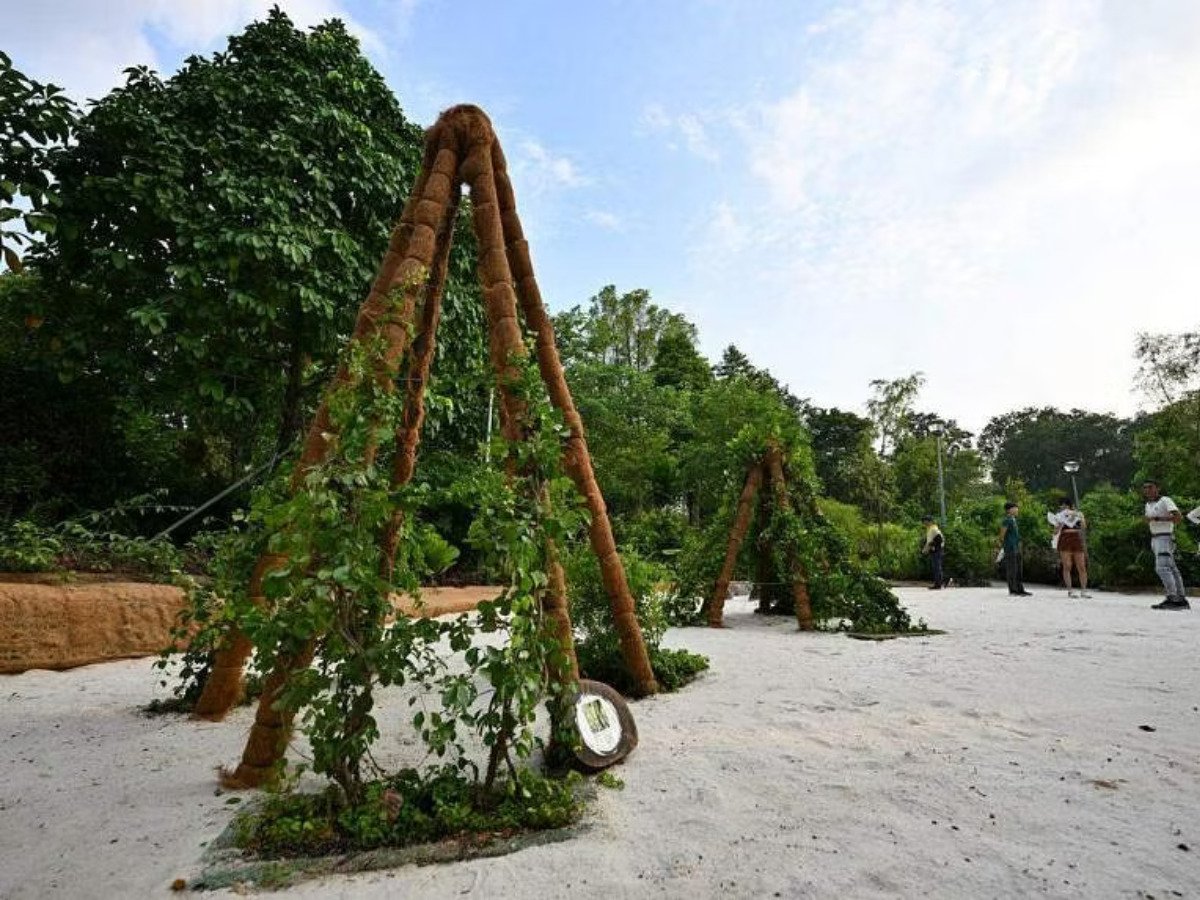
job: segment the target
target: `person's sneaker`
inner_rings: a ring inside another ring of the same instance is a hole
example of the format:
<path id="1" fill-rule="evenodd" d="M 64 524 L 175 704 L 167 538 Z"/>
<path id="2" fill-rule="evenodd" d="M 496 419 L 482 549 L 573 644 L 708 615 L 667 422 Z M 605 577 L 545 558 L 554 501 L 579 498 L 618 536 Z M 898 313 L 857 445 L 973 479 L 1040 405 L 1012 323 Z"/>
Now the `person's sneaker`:
<path id="1" fill-rule="evenodd" d="M 927 589 L 934 590 L 941 590 L 943 586 L 939 584 L 934 584 L 936 585 L 932 585 Z"/>
<path id="2" fill-rule="evenodd" d="M 1068 598 L 1072 598 L 1072 599 L 1076 598 L 1080 596 L 1075 590 L 1069 590 L 1067 594 Z"/>
<path id="3" fill-rule="evenodd" d="M 1187 610 L 1191 608 L 1187 599 L 1182 597 L 1168 597 L 1161 602 L 1152 606 L 1151 609 L 1168 610 Z"/>
<path id="4" fill-rule="evenodd" d="M 1079 592 L 1079 597 L 1085 599 L 1092 599 L 1092 594 L 1084 590 Z"/>

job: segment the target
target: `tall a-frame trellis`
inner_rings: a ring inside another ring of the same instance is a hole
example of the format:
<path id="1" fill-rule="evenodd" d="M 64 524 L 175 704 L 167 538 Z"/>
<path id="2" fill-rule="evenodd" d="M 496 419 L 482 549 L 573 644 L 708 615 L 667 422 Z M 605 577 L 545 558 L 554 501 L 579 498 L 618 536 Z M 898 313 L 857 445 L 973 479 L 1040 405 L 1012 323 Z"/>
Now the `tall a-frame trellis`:
<path id="1" fill-rule="evenodd" d="M 533 337 L 538 367 L 552 403 L 561 413 L 569 432 L 563 447 L 563 466 L 586 501 L 590 514 L 590 544 L 599 561 L 624 659 L 640 694 L 652 694 L 658 689 L 601 493 L 595 479 L 583 426 L 566 383 L 551 324 L 538 288 L 501 148 L 487 115 L 476 106 L 462 105 L 447 110 L 427 133 L 423 165 L 368 297 L 359 311 L 351 344 L 382 341 L 378 377 L 394 380 L 404 367 L 406 382 L 403 417 L 397 432 L 392 484 L 400 488 L 413 477 L 424 414 L 423 400 L 433 355 L 458 204 L 464 186 L 469 187 L 489 336 L 489 356 L 498 380 L 503 437 L 521 441 L 528 428 L 525 402 L 510 387 L 518 377 L 516 361 L 526 354 L 522 325 Z M 264 782 L 282 757 L 291 731 L 292 713 L 275 707 L 278 695 L 291 673 L 310 664 L 314 647 L 310 644 L 302 653 L 279 664 L 266 681 L 242 760 L 231 779 L 248 787 Z M 247 636 L 235 632 L 219 650 L 194 714 L 219 720 L 234 706 L 240 694 L 243 667 L 253 648 Z M 319 408 L 308 431 L 291 487 L 300 490 L 306 474 L 328 457 L 333 427 L 326 399 Z M 562 571 L 552 551 L 545 613 L 575 665 Z M 263 602 L 263 576 L 283 561 L 267 554 L 259 560 L 251 579 L 249 595 Z M 402 514 L 397 512 L 383 539 L 386 560 L 393 557 Z M 350 376 L 344 363 L 334 377 L 333 388 L 347 384 Z"/>
<path id="2" fill-rule="evenodd" d="M 709 627 L 723 627 L 724 604 L 741 547 L 750 529 L 756 498 L 760 499 L 758 517 L 759 528 L 763 529 L 771 518 L 772 509 L 785 515 L 792 512 L 782 446 L 776 441 L 767 441 L 766 449 L 750 463 L 735 512 L 727 543 L 725 556 L 712 593 L 704 606 Z M 814 626 L 806 573 L 793 545 L 783 548 L 786 559 L 785 576 L 789 579 L 799 630 L 812 630 Z M 766 588 L 769 578 L 761 575 L 774 571 L 771 558 L 773 550 L 761 532 L 753 544 L 758 555 L 759 589 Z"/>

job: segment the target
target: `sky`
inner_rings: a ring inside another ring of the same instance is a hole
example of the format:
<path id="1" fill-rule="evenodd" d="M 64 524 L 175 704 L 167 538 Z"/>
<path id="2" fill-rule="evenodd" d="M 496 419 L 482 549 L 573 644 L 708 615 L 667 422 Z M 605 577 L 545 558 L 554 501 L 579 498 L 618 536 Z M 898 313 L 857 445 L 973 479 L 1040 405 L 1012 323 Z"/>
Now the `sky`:
<path id="1" fill-rule="evenodd" d="M 756 0 L 752 3 L 669 0 L 510 0 L 300 0 L 279 3 L 301 27 L 335 16 L 347 22 L 412 119 L 426 125 L 453 103 L 474 102 L 490 113 L 506 152 L 543 293 L 556 310 L 584 303 L 605 284 L 649 290 L 655 303 L 683 313 L 699 328 L 701 348 L 713 361 L 730 342 L 815 404 L 863 411 L 872 379 L 925 373 L 920 406 L 978 431 L 992 416 L 1021 407 L 1047 405 L 1131 414 L 1141 401 L 1132 388 L 1136 333 L 1196 330 L 1200 251 L 1200 4 L 1192 0 Z M 257 0 L 0 0 L 0 46 L 28 75 L 64 86 L 76 99 L 98 98 L 120 82 L 123 67 L 145 63 L 168 75 L 190 54 L 211 52 L 271 5 Z"/>

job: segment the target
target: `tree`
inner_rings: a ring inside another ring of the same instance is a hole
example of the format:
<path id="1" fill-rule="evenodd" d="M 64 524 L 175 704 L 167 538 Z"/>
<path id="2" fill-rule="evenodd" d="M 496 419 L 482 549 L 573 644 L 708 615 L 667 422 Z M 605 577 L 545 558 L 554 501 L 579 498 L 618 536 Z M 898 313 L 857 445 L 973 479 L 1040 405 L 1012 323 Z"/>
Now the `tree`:
<path id="1" fill-rule="evenodd" d="M 127 83 L 98 102 L 79 124 L 77 144 L 54 166 L 60 189 L 59 226 L 37 263 L 49 286 L 39 344 L 65 379 L 101 374 L 120 391 L 124 407 L 145 411 L 183 443 L 196 444 L 205 466 L 223 479 L 293 442 L 385 248 L 389 228 L 420 159 L 421 131 L 406 120 L 392 94 L 341 23 L 334 20 L 302 33 L 276 8 L 210 58 L 191 56 L 178 74 L 164 81 L 144 67 L 129 69 Z"/>
<path id="2" fill-rule="evenodd" d="M 785 406 L 796 416 L 801 416 L 806 403 L 791 393 L 788 387 L 777 380 L 768 370 L 759 368 L 753 365 L 746 354 L 731 343 L 724 349 L 721 361 L 713 369 L 714 374 L 718 379 L 725 380 L 740 378 L 755 386 L 760 390 L 774 392 Z"/>
<path id="3" fill-rule="evenodd" d="M 869 383 L 875 395 L 867 402 L 868 413 L 875 425 L 879 443 L 879 456 L 886 457 L 911 427 L 910 418 L 913 413 L 913 404 L 924 383 L 924 374 L 917 372 L 908 376 L 892 380 L 875 379 Z"/>
<path id="4" fill-rule="evenodd" d="M 797 417 L 776 392 L 763 390 L 759 382 L 747 376 L 733 376 L 716 380 L 709 389 L 691 395 L 692 438 L 679 450 L 680 474 L 687 498 L 693 524 L 702 524 L 714 515 L 726 496 L 738 494 L 745 474 L 745 462 L 732 440 L 745 430 L 756 434 L 780 436 L 791 447 L 807 447 L 807 437 Z"/>
<path id="5" fill-rule="evenodd" d="M 871 444 L 874 425 L 869 419 L 835 408 L 826 409 L 807 405 L 803 419 L 811 437 L 811 443 L 817 475 L 822 485 L 824 496 L 866 508 L 872 498 L 868 489 L 870 484 L 869 462 L 875 454 Z"/>
<path id="6" fill-rule="evenodd" d="M 1137 337 L 1135 352 L 1139 365 L 1134 384 L 1145 394 L 1164 404 L 1172 403 L 1183 395 L 1200 389 L 1200 331 L 1175 334 L 1162 334 L 1140 333 Z"/>
<path id="7" fill-rule="evenodd" d="M 668 322 L 657 344 L 651 371 L 656 385 L 684 390 L 703 390 L 713 381 L 712 371 L 708 363 L 696 348 L 696 335 L 694 326 L 679 317 Z"/>
<path id="8" fill-rule="evenodd" d="M 1066 460 L 1078 460 L 1080 465 L 1077 481 L 1080 492 L 1085 493 L 1098 484 L 1107 483 L 1119 487 L 1129 484 L 1134 474 L 1133 447 L 1134 423 L 1120 417 L 1075 409 L 1067 412 L 1048 407 L 1022 409 L 993 418 L 980 434 L 979 448 L 996 484 L 1019 479 L 1034 493 L 1051 489 L 1068 490 L 1071 484 L 1061 468 Z"/>
<path id="9" fill-rule="evenodd" d="M 556 334 L 561 336 L 564 360 L 568 364 L 582 360 L 623 366 L 642 372 L 649 371 L 654 364 L 662 338 L 670 331 L 674 333 L 676 342 L 681 335 L 695 345 L 695 328 L 684 317 L 651 303 L 649 290 L 638 289 L 622 294 L 617 293 L 615 286 L 607 285 L 591 298 L 586 312 L 577 306 L 555 317 L 554 323 Z"/>
<path id="10" fill-rule="evenodd" d="M 939 504 L 937 460 L 937 440 L 935 436 L 916 433 L 901 439 L 892 457 L 892 471 L 897 495 L 902 501 L 909 518 L 914 520 L 923 514 L 936 514 Z M 983 470 L 982 460 L 978 452 L 970 447 L 969 434 L 948 423 L 942 442 L 943 479 L 948 508 L 953 509 L 980 484 Z"/>
<path id="11" fill-rule="evenodd" d="M 23 266 L 17 248 L 30 244 L 37 233 L 48 234 L 53 232 L 55 221 L 52 209 L 54 190 L 48 170 L 54 157 L 69 139 L 78 114 L 74 105 L 56 86 L 33 81 L 14 68 L 9 57 L 0 51 L 0 161 L 0 259 L 11 271 L 20 272 Z M 17 196 L 23 198 L 26 205 L 16 205 Z M 22 230 L 10 224 L 20 222 Z"/>
<path id="12" fill-rule="evenodd" d="M 673 434 L 686 416 L 686 402 L 677 391 L 657 386 L 649 374 L 624 366 L 599 363 L 578 363 L 569 371 L 570 384 L 586 426 L 596 475 L 613 518 L 617 518 L 673 502 L 679 493 L 677 449 L 673 445 Z"/>

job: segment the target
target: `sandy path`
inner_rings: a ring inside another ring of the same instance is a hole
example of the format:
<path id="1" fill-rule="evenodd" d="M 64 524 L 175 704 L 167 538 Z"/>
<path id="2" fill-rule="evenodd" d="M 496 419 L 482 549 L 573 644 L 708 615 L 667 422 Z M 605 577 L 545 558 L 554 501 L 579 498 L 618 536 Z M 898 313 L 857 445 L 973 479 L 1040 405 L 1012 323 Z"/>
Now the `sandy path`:
<path id="1" fill-rule="evenodd" d="M 713 896 L 1155 897 L 1200 896 L 1200 615 L 1147 610 L 1148 599 L 1106 595 L 1092 601 L 1066 601 L 1046 590 L 1029 600 L 1010 601 L 998 590 L 964 589 L 933 595 L 919 589 L 901 590 L 911 609 L 951 635 L 871 644 L 831 635 L 797 635 L 791 622 L 756 618 L 743 600 L 729 604 L 729 630 L 672 632 L 670 640 L 711 655 L 714 671 L 682 694 L 636 703 L 642 746 L 618 772 L 628 784 L 623 792 L 603 791 L 593 831 L 585 840 L 521 851 L 507 858 L 312 882 L 287 893 L 297 897 L 555 897 L 568 885 L 576 897 Z M 161 896 L 172 879 L 193 873 L 200 843 L 215 837 L 229 817 L 228 796 L 214 796 L 212 765 L 237 755 L 251 713 L 242 709 L 223 726 L 139 717 L 133 707 L 148 697 L 149 661 L 139 659 L 59 673 L 35 672 L 0 679 L 0 898 Z"/>

